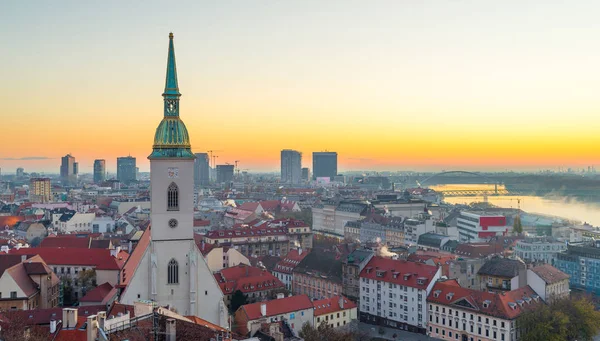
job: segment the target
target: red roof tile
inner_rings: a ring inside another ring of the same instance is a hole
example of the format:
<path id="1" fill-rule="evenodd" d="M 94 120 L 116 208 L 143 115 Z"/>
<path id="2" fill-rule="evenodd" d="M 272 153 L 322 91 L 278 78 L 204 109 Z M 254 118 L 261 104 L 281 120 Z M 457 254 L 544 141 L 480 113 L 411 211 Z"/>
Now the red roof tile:
<path id="1" fill-rule="evenodd" d="M 438 267 L 429 265 L 401 260 L 396 260 L 375 256 L 369 262 L 360 273 L 360 278 L 365 278 L 417 288 L 423 289 L 427 287 L 438 271 Z"/>
<path id="2" fill-rule="evenodd" d="M 224 269 L 214 274 L 215 277 L 224 295 L 227 295 L 239 290 L 244 293 L 269 290 L 286 287 L 283 283 L 269 272 L 265 270 L 247 265 L 243 264 L 236 266 Z"/>
<path id="3" fill-rule="evenodd" d="M 99 270 L 119 270 L 120 266 L 118 259 L 110 255 L 110 250 L 102 249 L 63 248 L 47 248 L 39 247 L 37 248 L 28 248 L 14 249 L 10 250 L 10 254 L 17 255 L 32 255 L 39 254 L 44 259 L 47 264 L 52 265 L 92 266 Z"/>
<path id="4" fill-rule="evenodd" d="M 455 280 L 450 281 L 436 282 L 426 301 L 449 306 L 454 306 L 461 309 L 468 309 L 476 311 L 479 313 L 509 320 L 517 318 L 521 314 L 527 311 L 534 309 L 543 303 L 537 294 L 528 286 L 507 292 L 497 293 L 482 291 L 460 287 Z"/>
<path id="5" fill-rule="evenodd" d="M 261 304 L 266 304 L 266 316 L 274 316 L 307 309 L 313 309 L 313 304 L 307 295 L 299 295 L 263 302 L 259 302 L 242 306 L 239 308 L 244 310 L 249 320 L 255 320 L 261 318 Z"/>
<path id="6" fill-rule="evenodd" d="M 256 212 L 257 208 L 261 205 L 260 204 L 259 202 L 246 202 L 239 206 L 238 207 L 238 208 L 244 210 L 254 212 Z"/>
<path id="7" fill-rule="evenodd" d="M 87 294 L 80 299 L 80 302 L 97 302 L 102 303 L 109 294 L 113 291 L 113 287 L 110 283 L 106 282 L 87 292 Z"/>
<path id="8" fill-rule="evenodd" d="M 322 315 L 336 312 L 344 310 L 356 308 L 357 306 L 355 303 L 345 297 L 341 296 L 333 296 L 333 297 L 315 301 L 313 301 L 314 309 L 314 316 L 318 316 Z M 340 300 L 343 300 L 343 309 L 340 305 Z"/>
<path id="9" fill-rule="evenodd" d="M 310 250 L 303 250 L 300 254 L 298 249 L 291 249 L 288 253 L 283 260 L 277 263 L 273 271 L 284 273 L 291 274 L 296 266 L 308 255 Z"/>
<path id="10" fill-rule="evenodd" d="M 548 264 L 542 264 L 529 269 L 533 272 L 539 276 L 543 280 L 548 284 L 550 284 L 569 279 L 569 275 L 554 267 Z"/>
<path id="11" fill-rule="evenodd" d="M 69 235 L 64 235 L 70 237 L 59 236 L 44 238 L 42 242 L 38 245 L 41 247 L 56 248 L 60 247 L 67 248 L 89 248 L 91 238 L 87 236 L 83 237 L 74 238 Z"/>
<path id="12" fill-rule="evenodd" d="M 150 243 L 151 235 L 151 227 L 149 226 L 143 233 L 138 242 L 137 245 L 131 254 L 127 259 L 122 268 L 122 270 L 119 276 L 119 287 L 126 287 L 129 283 L 135 272 L 140 262 Z"/>

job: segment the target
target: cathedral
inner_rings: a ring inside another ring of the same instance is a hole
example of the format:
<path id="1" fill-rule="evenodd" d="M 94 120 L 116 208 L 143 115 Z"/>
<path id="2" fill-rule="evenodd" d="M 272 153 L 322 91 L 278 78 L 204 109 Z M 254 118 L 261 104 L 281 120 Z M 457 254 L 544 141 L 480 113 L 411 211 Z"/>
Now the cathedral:
<path id="1" fill-rule="evenodd" d="M 169 46 L 165 87 L 163 95 L 164 107 L 164 116 L 156 130 L 152 152 L 149 157 L 151 172 L 151 229 L 143 234 L 150 234 L 148 243 L 140 243 L 131 255 L 135 261 L 136 252 L 140 257 L 135 267 L 131 266 L 133 274 L 128 273 L 127 286 L 121 295 L 120 302 L 124 304 L 131 304 L 139 300 L 151 300 L 162 306 L 168 306 L 181 315 L 193 315 L 227 328 L 227 313 L 220 288 L 194 241 L 193 228 L 194 202 L 194 158 L 187 129 L 179 115 L 180 94 L 178 84 L 173 38 L 172 32 L 169 36 Z"/>

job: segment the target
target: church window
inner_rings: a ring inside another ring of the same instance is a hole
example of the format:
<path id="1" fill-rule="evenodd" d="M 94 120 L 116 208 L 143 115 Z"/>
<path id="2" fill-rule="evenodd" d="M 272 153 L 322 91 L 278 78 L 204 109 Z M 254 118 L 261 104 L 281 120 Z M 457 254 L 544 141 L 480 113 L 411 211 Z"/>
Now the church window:
<path id="1" fill-rule="evenodd" d="M 173 182 L 169 185 L 168 189 L 167 198 L 167 210 L 170 211 L 178 211 L 179 209 L 179 195 L 178 186 Z"/>
<path id="2" fill-rule="evenodd" d="M 178 264 L 176 260 L 175 259 L 171 259 L 168 265 L 168 284 L 178 284 Z"/>

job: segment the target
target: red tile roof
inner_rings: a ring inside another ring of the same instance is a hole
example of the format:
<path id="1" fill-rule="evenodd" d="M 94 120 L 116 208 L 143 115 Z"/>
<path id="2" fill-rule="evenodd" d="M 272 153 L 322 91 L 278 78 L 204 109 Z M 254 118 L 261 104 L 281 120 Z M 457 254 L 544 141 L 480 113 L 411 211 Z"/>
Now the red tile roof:
<path id="1" fill-rule="evenodd" d="M 121 272 L 119 276 L 119 287 L 126 287 L 129 283 L 142 259 L 142 258 L 149 246 L 151 237 L 151 227 L 149 226 L 143 233 L 138 242 L 135 248 L 124 264 Z"/>
<path id="2" fill-rule="evenodd" d="M 113 286 L 110 283 L 106 282 L 87 292 L 87 294 L 80 299 L 80 302 L 97 302 L 102 303 L 113 290 Z"/>
<path id="3" fill-rule="evenodd" d="M 455 280 L 450 281 L 436 282 L 426 301 L 455 307 L 461 309 L 472 310 L 482 314 L 510 320 L 514 319 L 524 312 L 535 309 L 543 303 L 537 294 L 528 286 L 514 290 L 500 293 L 494 293 L 465 288 L 460 287 Z"/>
<path id="4" fill-rule="evenodd" d="M 401 260 L 396 260 L 375 256 L 369 262 L 361 272 L 359 277 L 365 278 L 417 288 L 421 289 L 425 289 L 434 278 L 438 270 L 438 267 L 429 265 Z"/>
<path id="5" fill-rule="evenodd" d="M 200 234 L 195 233 L 194 235 L 194 239 L 197 246 L 202 255 L 205 256 L 214 248 L 216 247 L 216 245 L 206 241 L 203 242 L 203 236 Z"/>
<path id="6" fill-rule="evenodd" d="M 228 330 L 198 317 L 196 316 L 183 316 L 190 320 L 195 324 L 203 326 L 210 329 L 214 331 L 225 332 Z"/>
<path id="7" fill-rule="evenodd" d="M 39 246 L 41 247 L 56 248 L 60 247 L 67 248 L 89 248 L 92 239 L 88 236 L 82 237 L 77 237 L 75 238 L 70 235 L 63 236 L 59 236 L 49 237 L 43 239 Z"/>
<path id="8" fill-rule="evenodd" d="M 197 227 L 210 226 L 210 220 L 194 219 L 193 224 L 194 227 Z"/>
<path id="9" fill-rule="evenodd" d="M 28 325 L 48 325 L 51 319 L 60 320 L 62 319 L 62 308 L 58 307 L 57 308 L 11 311 L 6 314 L 9 319 L 12 314 L 18 315 L 17 320 L 24 321 Z M 106 311 L 106 305 L 92 305 L 90 306 L 85 306 L 77 307 L 79 317 L 85 317 L 96 314 L 101 311 Z"/>
<path id="10" fill-rule="evenodd" d="M 119 270 L 121 266 L 120 262 L 117 258 L 110 256 L 110 250 L 102 249 L 65 248 L 49 248 L 40 247 L 36 248 L 28 248 L 14 249 L 10 250 L 10 254 L 17 255 L 33 255 L 38 254 L 50 265 L 94 266 L 98 270 Z"/>
<path id="11" fill-rule="evenodd" d="M 261 304 L 266 304 L 266 317 L 284 314 L 291 312 L 299 311 L 309 309 L 313 309 L 313 304 L 307 295 L 299 295 L 263 302 L 259 302 L 251 304 L 245 305 L 239 308 L 244 310 L 249 320 L 254 320 L 262 318 L 261 309 Z"/>
<path id="12" fill-rule="evenodd" d="M 237 266 L 226 268 L 214 274 L 215 277 L 224 295 L 228 295 L 233 293 L 238 290 L 244 293 L 246 293 L 276 289 L 285 287 L 285 285 L 277 278 L 267 271 L 259 268 L 243 264 Z"/>
<path id="13" fill-rule="evenodd" d="M 341 296 L 333 296 L 333 297 L 315 301 L 313 301 L 314 309 L 314 316 L 318 316 L 322 315 L 336 312 L 344 310 L 356 308 L 357 306 L 355 303 L 345 297 Z M 343 300 L 343 309 L 340 305 L 340 300 Z"/>
<path id="14" fill-rule="evenodd" d="M 569 275 L 554 267 L 548 264 L 542 264 L 529 269 L 533 272 L 538 275 L 541 279 L 545 281 L 545 283 L 550 284 L 558 282 L 569 279 Z"/>
<path id="15" fill-rule="evenodd" d="M 310 250 L 304 250 L 300 253 L 298 249 L 293 249 L 288 252 L 284 259 L 277 263 L 273 271 L 282 273 L 291 274 L 296 266 L 308 255 Z"/>
<path id="16" fill-rule="evenodd" d="M 246 202 L 239 206 L 238 207 L 238 208 L 244 210 L 254 212 L 256 212 L 257 208 L 261 205 L 260 204 L 259 202 Z"/>

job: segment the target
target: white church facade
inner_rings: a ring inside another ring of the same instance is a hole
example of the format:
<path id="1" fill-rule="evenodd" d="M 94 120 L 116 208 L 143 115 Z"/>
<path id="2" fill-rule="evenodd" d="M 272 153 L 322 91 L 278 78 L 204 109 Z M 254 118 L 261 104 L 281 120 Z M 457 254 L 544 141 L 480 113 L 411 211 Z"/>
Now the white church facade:
<path id="1" fill-rule="evenodd" d="M 152 154 L 149 157 L 151 167 L 151 239 L 139 262 L 120 299 L 122 304 L 131 304 L 139 300 L 151 300 L 162 306 L 169 306 L 182 315 L 193 315 L 226 328 L 228 316 L 220 288 L 194 241 L 193 235 L 194 193 L 194 159 L 187 130 L 179 115 L 179 93 L 173 41 L 173 35 L 170 34 L 165 90 L 163 94 L 164 102 L 164 117 L 156 130 Z"/>

